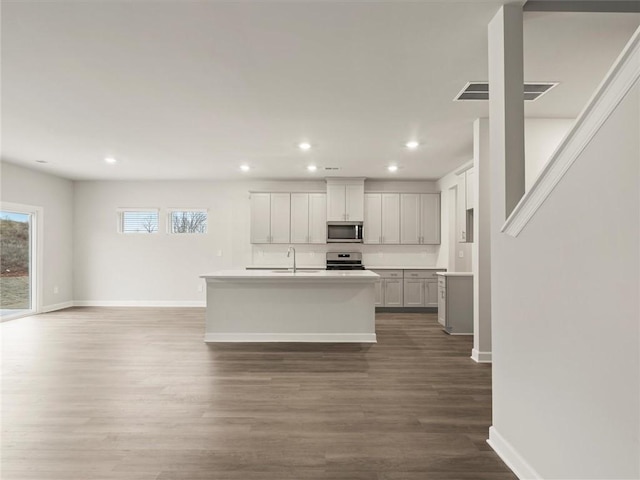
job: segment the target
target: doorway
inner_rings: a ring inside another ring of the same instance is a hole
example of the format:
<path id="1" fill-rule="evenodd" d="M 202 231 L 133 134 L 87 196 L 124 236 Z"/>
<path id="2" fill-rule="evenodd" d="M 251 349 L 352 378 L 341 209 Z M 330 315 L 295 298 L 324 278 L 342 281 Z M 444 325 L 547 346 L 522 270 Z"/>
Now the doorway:
<path id="1" fill-rule="evenodd" d="M 37 227 L 39 212 L 39 208 L 20 205 L 3 203 L 0 212 L 0 247 L 2 254 L 0 258 L 0 320 L 4 321 L 36 313 L 38 309 L 37 284 Z"/>

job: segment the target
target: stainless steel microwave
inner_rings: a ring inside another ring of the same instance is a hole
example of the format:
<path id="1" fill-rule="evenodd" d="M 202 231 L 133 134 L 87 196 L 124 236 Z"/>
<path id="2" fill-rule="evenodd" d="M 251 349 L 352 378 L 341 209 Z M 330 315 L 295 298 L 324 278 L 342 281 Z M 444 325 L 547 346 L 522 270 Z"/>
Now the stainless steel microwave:
<path id="1" fill-rule="evenodd" d="M 327 222 L 327 243 L 363 243 L 363 222 Z"/>

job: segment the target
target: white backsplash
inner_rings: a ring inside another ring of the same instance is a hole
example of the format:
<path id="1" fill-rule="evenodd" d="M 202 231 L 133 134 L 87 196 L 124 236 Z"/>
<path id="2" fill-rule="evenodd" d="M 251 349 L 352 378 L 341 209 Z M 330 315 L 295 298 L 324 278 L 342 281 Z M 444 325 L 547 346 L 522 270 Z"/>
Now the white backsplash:
<path id="1" fill-rule="evenodd" d="M 298 244 L 293 246 L 296 250 L 296 260 L 298 265 L 303 266 L 325 267 L 326 258 L 326 252 L 330 251 L 349 252 L 347 251 L 361 252 L 363 256 L 363 263 L 367 268 L 388 266 L 443 267 L 437 264 L 438 253 L 441 246 L 435 245 L 417 246 L 407 245 L 372 245 L 354 244 L 310 245 Z M 287 258 L 286 253 L 289 245 L 252 245 L 252 266 L 289 266 L 293 263 L 291 258 Z"/>

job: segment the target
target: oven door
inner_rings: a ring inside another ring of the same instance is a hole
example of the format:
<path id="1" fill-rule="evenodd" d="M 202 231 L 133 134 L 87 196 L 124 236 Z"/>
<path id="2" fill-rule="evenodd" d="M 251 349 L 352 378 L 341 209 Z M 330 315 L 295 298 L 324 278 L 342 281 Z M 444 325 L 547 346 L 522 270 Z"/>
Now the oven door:
<path id="1" fill-rule="evenodd" d="M 327 222 L 327 243 L 363 243 L 363 227 L 362 222 Z"/>

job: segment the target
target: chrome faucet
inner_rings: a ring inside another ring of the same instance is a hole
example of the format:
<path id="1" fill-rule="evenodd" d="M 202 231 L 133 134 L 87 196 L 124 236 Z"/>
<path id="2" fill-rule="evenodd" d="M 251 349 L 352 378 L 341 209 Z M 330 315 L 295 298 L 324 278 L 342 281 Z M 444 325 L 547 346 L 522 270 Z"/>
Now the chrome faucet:
<path id="1" fill-rule="evenodd" d="M 292 251 L 293 251 L 293 273 L 296 273 L 297 269 L 296 264 L 296 253 L 295 248 L 290 246 L 288 249 L 287 254 L 287 258 L 289 258 Z"/>

